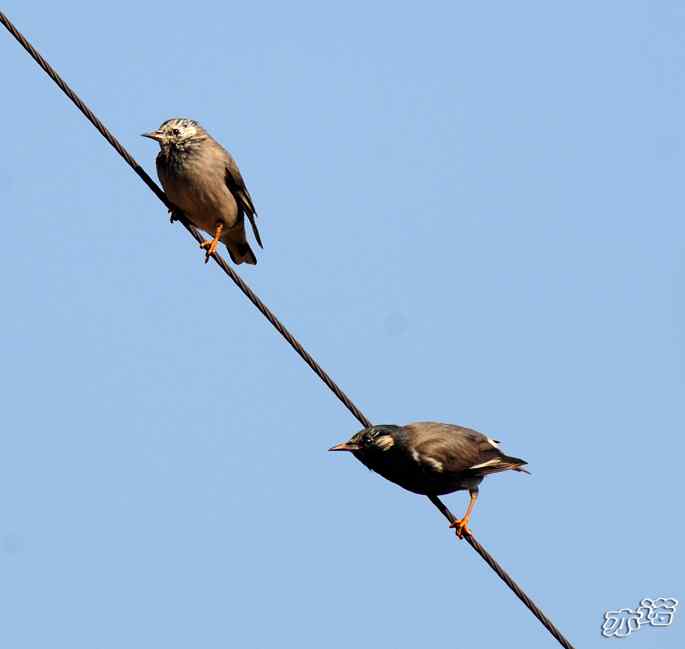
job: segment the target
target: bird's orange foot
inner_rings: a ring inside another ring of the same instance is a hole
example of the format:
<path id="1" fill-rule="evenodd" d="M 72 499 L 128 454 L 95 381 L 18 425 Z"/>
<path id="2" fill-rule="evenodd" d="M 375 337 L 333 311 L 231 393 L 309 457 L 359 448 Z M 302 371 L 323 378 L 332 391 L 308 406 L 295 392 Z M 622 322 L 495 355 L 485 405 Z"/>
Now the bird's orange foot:
<path id="1" fill-rule="evenodd" d="M 209 262 L 210 257 L 215 254 L 219 243 L 221 239 L 222 234 L 224 227 L 222 223 L 218 223 L 215 230 L 213 239 L 210 241 L 203 241 L 200 245 L 201 248 L 206 250 L 205 260 L 205 264 Z"/>
<path id="2" fill-rule="evenodd" d="M 200 247 L 206 251 L 205 256 L 205 264 L 209 262 L 210 257 L 215 253 L 218 247 L 219 240 L 215 238 L 210 241 L 205 241 L 200 244 Z"/>
<path id="3" fill-rule="evenodd" d="M 458 519 L 453 522 L 449 527 L 455 529 L 457 537 L 461 539 L 466 534 L 470 535 L 470 531 L 467 526 L 469 519 L 465 518 L 460 520 Z"/>

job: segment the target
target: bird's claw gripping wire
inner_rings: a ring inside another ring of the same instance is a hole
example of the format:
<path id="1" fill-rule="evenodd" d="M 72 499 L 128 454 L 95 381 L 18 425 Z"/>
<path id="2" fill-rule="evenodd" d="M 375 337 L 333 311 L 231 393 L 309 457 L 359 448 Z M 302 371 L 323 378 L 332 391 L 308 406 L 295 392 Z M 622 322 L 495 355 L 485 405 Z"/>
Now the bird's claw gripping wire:
<path id="1" fill-rule="evenodd" d="M 209 262 L 210 257 L 216 253 L 217 248 L 220 241 L 224 225 L 220 223 L 216 227 L 215 233 L 212 241 L 204 241 L 200 243 L 200 247 L 206 251 L 205 258 L 205 264 Z"/>
<path id="2" fill-rule="evenodd" d="M 468 527 L 469 522 L 478 497 L 478 488 L 474 487 L 469 490 L 470 496 L 469 504 L 465 513 L 462 519 L 457 519 L 448 526 L 456 530 L 456 534 L 459 539 L 463 538 L 465 534 L 471 536 L 471 532 Z"/>
<path id="3" fill-rule="evenodd" d="M 450 528 L 455 529 L 457 537 L 461 540 L 465 534 L 471 535 L 471 532 L 468 526 L 469 519 L 465 517 L 464 519 L 458 519 L 449 525 Z"/>

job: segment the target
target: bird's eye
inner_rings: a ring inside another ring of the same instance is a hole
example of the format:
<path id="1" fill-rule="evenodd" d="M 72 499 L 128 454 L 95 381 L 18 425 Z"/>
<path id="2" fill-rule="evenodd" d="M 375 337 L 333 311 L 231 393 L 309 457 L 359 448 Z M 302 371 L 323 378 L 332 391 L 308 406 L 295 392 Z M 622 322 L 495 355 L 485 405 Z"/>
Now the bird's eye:
<path id="1" fill-rule="evenodd" d="M 180 130 L 176 128 L 174 128 L 172 132 L 173 132 L 173 134 L 177 136 L 180 135 Z"/>

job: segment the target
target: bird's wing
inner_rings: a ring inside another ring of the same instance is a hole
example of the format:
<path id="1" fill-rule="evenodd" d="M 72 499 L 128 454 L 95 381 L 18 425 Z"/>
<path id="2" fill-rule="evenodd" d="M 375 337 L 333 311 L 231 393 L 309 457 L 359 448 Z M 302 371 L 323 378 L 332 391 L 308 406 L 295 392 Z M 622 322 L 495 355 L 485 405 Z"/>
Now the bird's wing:
<path id="1" fill-rule="evenodd" d="M 506 455 L 499 450 L 497 441 L 490 438 L 474 430 L 457 426 L 432 422 L 420 422 L 403 427 L 414 459 L 418 462 L 424 471 L 431 473 L 448 473 L 481 476 L 510 469 L 527 472 L 522 466 L 526 464 L 524 460 Z"/>
<path id="2" fill-rule="evenodd" d="M 407 426 L 405 429 L 410 436 L 415 454 L 415 459 L 420 462 L 425 469 L 448 473 L 463 473 L 481 461 L 481 446 L 483 442 L 487 443 L 487 438 L 476 431 L 451 425 L 430 422 Z"/>
<path id="3" fill-rule="evenodd" d="M 231 155 L 227 153 L 225 183 L 237 201 L 239 206 L 246 214 L 250 222 L 256 240 L 260 247 L 263 248 L 262 242 L 260 236 L 255 220 L 257 215 L 253 202 L 237 164 Z"/>
<path id="4" fill-rule="evenodd" d="M 462 473 L 473 469 L 480 473 L 498 469 L 496 459 L 504 457 L 497 447 L 497 443 L 475 430 L 449 424 L 439 424 L 432 421 L 408 425 L 405 429 L 412 440 L 411 446 L 416 454 L 415 459 L 426 469 L 449 473 Z"/>

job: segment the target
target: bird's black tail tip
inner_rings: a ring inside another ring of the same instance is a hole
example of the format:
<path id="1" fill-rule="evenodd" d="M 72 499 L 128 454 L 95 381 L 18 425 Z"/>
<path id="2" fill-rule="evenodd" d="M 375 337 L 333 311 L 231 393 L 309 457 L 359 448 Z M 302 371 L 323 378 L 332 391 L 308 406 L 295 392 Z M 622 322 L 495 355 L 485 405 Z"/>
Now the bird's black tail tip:
<path id="1" fill-rule="evenodd" d="M 238 265 L 244 263 L 255 265 L 258 263 L 255 255 L 248 243 L 244 242 L 238 243 L 232 242 L 226 245 L 230 256 L 233 262 Z"/>
<path id="2" fill-rule="evenodd" d="M 514 461 L 511 463 L 515 465 L 512 466 L 512 470 L 525 473 L 529 475 L 532 475 L 530 471 L 523 467 L 528 464 L 526 461 L 515 458 L 509 458 Z"/>
<path id="3" fill-rule="evenodd" d="M 531 475 L 530 471 L 523 467 L 527 465 L 527 461 L 520 458 L 504 455 L 501 458 L 501 460 L 509 469 L 520 472 L 526 473 Z"/>

